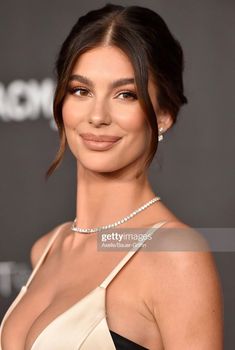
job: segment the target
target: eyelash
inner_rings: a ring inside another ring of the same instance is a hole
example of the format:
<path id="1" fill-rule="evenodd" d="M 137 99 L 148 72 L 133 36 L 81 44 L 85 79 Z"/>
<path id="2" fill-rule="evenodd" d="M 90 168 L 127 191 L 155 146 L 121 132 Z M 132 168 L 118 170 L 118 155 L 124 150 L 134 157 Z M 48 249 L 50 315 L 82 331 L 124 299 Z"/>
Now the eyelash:
<path id="1" fill-rule="evenodd" d="M 89 91 L 83 88 L 77 87 L 73 87 L 75 88 L 70 88 L 68 89 L 70 94 L 74 94 L 79 90 L 83 92 L 86 91 L 84 92 Z M 80 96 L 78 97 L 82 97 L 84 96 Z"/>
<path id="2" fill-rule="evenodd" d="M 120 91 L 119 95 L 124 94 L 128 94 L 132 99 L 137 100 L 137 94 L 130 90 L 126 90 L 121 92 Z M 75 94 L 77 91 L 81 90 L 79 91 L 85 92 L 89 92 L 88 90 L 82 87 L 76 87 L 72 88 L 69 88 L 69 92 L 72 94 Z M 81 97 L 85 97 L 83 96 L 78 96 Z"/>
<path id="3" fill-rule="evenodd" d="M 131 96 L 132 99 L 137 100 L 137 96 L 136 93 L 132 92 L 134 91 L 127 90 L 126 91 L 120 92 L 119 95 L 122 94 L 129 94 L 127 95 Z"/>

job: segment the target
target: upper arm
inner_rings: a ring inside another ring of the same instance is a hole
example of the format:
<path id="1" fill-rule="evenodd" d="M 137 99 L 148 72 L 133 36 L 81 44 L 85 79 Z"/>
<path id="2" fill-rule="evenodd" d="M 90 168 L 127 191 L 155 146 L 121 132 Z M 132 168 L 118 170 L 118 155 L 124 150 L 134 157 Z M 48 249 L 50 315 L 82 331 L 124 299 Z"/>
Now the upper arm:
<path id="1" fill-rule="evenodd" d="M 152 281 L 149 287 L 150 293 L 150 308 L 160 330 L 165 350 L 176 350 L 180 349 L 197 350 L 223 350 L 223 301 L 222 290 L 219 276 L 213 256 L 209 251 L 199 251 L 165 251 L 156 253 L 151 268 Z"/>

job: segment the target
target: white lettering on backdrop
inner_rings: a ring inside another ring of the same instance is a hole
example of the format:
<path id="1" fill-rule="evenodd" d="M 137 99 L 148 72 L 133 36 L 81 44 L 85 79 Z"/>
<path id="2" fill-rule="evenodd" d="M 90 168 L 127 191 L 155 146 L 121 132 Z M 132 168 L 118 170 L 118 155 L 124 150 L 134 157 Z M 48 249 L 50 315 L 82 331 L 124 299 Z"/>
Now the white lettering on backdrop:
<path id="1" fill-rule="evenodd" d="M 6 88 L 0 81 L 0 121 L 7 122 L 11 121 L 22 122 L 26 120 L 36 120 L 41 116 L 48 120 L 51 128 L 55 130 L 57 129 L 53 118 L 53 113 L 52 109 L 53 97 L 55 88 L 55 84 L 53 80 L 49 78 L 45 78 L 40 82 L 34 79 L 31 79 L 27 81 L 21 80 L 13 80 Z"/>
<path id="2" fill-rule="evenodd" d="M 0 296 L 5 297 L 10 297 L 14 289 L 19 290 L 27 280 L 31 272 L 31 268 L 25 263 L 19 263 L 11 261 L 3 261 L 5 262 L 0 262 Z"/>

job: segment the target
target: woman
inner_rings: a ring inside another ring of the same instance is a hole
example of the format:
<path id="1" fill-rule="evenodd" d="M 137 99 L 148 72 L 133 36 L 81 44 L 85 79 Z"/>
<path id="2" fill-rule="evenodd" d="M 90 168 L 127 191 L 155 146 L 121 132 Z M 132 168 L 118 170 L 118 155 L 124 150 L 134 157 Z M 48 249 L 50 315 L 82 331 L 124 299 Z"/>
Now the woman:
<path id="1" fill-rule="evenodd" d="M 147 178 L 147 170 L 156 152 L 158 141 L 175 122 L 181 105 L 187 102 L 183 92 L 182 72 L 183 68 L 183 55 L 181 47 L 159 15 L 148 9 L 136 6 L 126 7 L 109 4 L 102 8 L 91 12 L 80 18 L 65 41 L 60 51 L 57 62 L 58 83 L 54 101 L 54 114 L 60 135 L 60 147 L 54 162 L 48 171 L 48 176 L 60 164 L 67 142 L 77 162 L 77 180 L 76 221 L 62 224 L 36 241 L 31 250 L 32 265 L 34 269 L 29 279 L 8 311 L 2 323 L 1 345 L 3 350 L 114 349 L 194 349 L 221 350 L 223 345 L 222 299 L 219 280 L 213 258 L 209 252 L 149 252 L 142 249 L 126 251 L 106 251 L 97 249 L 97 241 L 108 228 L 152 228 L 151 235 L 160 228 L 188 228 L 156 196 Z"/>

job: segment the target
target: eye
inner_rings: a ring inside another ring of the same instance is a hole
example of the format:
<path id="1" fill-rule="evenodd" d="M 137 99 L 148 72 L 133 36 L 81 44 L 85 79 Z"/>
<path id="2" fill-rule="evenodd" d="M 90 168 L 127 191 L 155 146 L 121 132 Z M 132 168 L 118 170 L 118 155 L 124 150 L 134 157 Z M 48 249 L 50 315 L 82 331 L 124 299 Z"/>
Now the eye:
<path id="1" fill-rule="evenodd" d="M 77 96 L 82 97 L 86 97 L 89 93 L 89 92 L 86 88 L 78 87 L 70 87 L 69 90 L 70 93 Z"/>
<path id="2" fill-rule="evenodd" d="M 126 100 L 136 100 L 137 98 L 136 92 L 135 94 L 133 91 L 124 91 L 120 93 L 119 92 L 118 97 L 122 95 L 124 97 L 121 97 L 121 99 Z"/>

